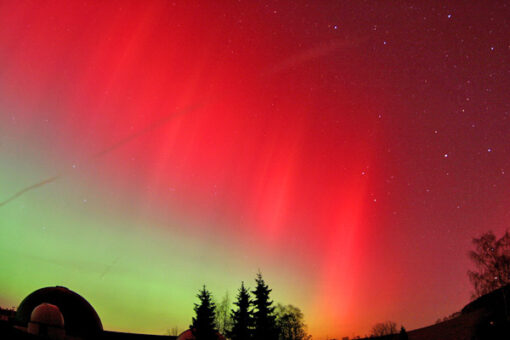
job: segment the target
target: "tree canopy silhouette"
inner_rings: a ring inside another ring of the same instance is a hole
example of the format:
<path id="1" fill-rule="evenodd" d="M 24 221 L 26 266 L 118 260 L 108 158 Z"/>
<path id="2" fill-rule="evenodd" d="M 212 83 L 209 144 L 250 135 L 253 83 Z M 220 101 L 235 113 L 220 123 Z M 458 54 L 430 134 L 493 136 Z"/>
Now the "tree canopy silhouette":
<path id="1" fill-rule="evenodd" d="M 251 292 L 255 295 L 254 304 L 255 309 L 254 314 L 254 327 L 253 338 L 256 340 L 278 340 L 278 331 L 276 325 L 276 319 L 274 313 L 275 307 L 272 306 L 273 302 L 270 300 L 269 295 L 271 291 L 265 283 L 260 272 L 258 272 L 256 280 L 256 287 L 254 291 Z"/>
<path id="2" fill-rule="evenodd" d="M 376 337 L 378 337 L 387 335 L 396 334 L 397 332 L 397 326 L 395 322 L 391 321 L 385 321 L 387 322 L 378 323 L 372 327 L 371 334 L 371 336 Z"/>
<path id="3" fill-rule="evenodd" d="M 477 268 L 477 271 L 468 271 L 469 278 L 474 287 L 473 298 L 477 298 L 503 286 L 510 284 L 510 235 L 508 229 L 499 240 L 491 230 L 483 234 L 478 238 L 473 238 L 472 241 L 476 249 L 469 252 L 469 256 Z"/>
<path id="4" fill-rule="evenodd" d="M 252 311 L 250 310 L 252 303 L 250 299 L 249 291 L 245 287 L 242 281 L 241 287 L 237 296 L 237 301 L 233 302 L 237 306 L 237 310 L 232 310 L 231 316 L 233 324 L 231 332 L 229 333 L 229 337 L 233 340 L 248 340 L 252 338 L 253 316 Z"/>
<path id="5" fill-rule="evenodd" d="M 276 315 L 276 323 L 278 328 L 279 334 L 279 340 L 308 340 L 312 337 L 306 333 L 306 326 L 304 322 L 304 316 L 300 309 L 292 305 L 286 305 L 278 304 L 275 311 Z"/>
<path id="6" fill-rule="evenodd" d="M 231 301 L 229 295 L 227 291 L 221 302 L 216 304 L 215 316 L 216 324 L 217 328 L 218 326 L 218 331 L 223 335 L 227 334 L 231 331 L 232 325 L 232 318 L 230 313 L 230 309 Z"/>
<path id="7" fill-rule="evenodd" d="M 192 323 L 190 326 L 191 331 L 196 340 L 217 340 L 217 332 L 215 322 L 215 305 L 212 300 L 210 292 L 207 290 L 205 284 L 202 289 L 197 296 L 201 302 L 199 304 L 195 304 L 194 310 L 196 314 L 196 317 L 192 318 Z"/>

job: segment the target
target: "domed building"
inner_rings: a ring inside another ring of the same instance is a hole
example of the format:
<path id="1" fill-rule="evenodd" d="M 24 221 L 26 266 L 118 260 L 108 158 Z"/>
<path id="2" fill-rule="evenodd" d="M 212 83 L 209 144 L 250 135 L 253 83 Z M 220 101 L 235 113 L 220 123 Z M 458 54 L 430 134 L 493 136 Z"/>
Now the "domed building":
<path id="1" fill-rule="evenodd" d="M 191 329 L 188 329 L 180 334 L 177 338 L 177 340 L 194 340 L 194 336 L 192 334 Z"/>
<path id="2" fill-rule="evenodd" d="M 18 327 L 25 330 L 30 333 L 50 336 L 50 333 L 56 337 L 62 335 L 71 338 L 85 339 L 90 338 L 95 338 L 104 331 L 100 318 L 92 306 L 80 295 L 64 287 L 57 286 L 55 287 L 48 287 L 37 290 L 29 295 L 22 301 L 17 310 L 15 322 Z"/>
<path id="3" fill-rule="evenodd" d="M 58 307 L 52 304 L 47 303 L 43 303 L 39 305 L 32 311 L 30 320 L 27 329 L 28 333 L 57 340 L 65 340 L 64 318 Z"/>
<path id="4" fill-rule="evenodd" d="M 180 334 L 177 338 L 177 340 L 195 340 L 195 338 L 192 333 L 191 329 L 188 329 Z M 225 340 L 225 337 L 218 332 L 217 333 L 217 339 L 220 340 Z"/>

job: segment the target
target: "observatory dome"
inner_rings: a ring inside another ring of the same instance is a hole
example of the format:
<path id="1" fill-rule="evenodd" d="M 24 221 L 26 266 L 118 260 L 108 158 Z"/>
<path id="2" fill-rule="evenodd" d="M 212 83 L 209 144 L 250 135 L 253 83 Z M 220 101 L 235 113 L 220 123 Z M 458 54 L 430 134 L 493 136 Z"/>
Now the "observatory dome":
<path id="1" fill-rule="evenodd" d="M 16 325 L 27 328 L 33 314 L 38 318 L 47 318 L 54 321 L 58 320 L 54 309 L 43 304 L 55 305 L 60 312 L 64 322 L 65 333 L 71 336 L 83 338 L 95 337 L 99 333 L 103 331 L 102 324 L 99 317 L 93 307 L 80 295 L 64 287 L 57 286 L 55 287 L 48 287 L 37 290 L 27 296 L 21 303 L 18 308 L 16 315 Z M 41 311 L 48 311 L 51 315 L 43 317 L 43 313 L 39 313 L 39 307 L 41 307 Z"/>
<path id="2" fill-rule="evenodd" d="M 52 326 L 64 328 L 64 320 L 63 316 L 58 307 L 52 304 L 47 303 L 43 303 L 34 308 L 31 314 L 30 322 Z"/>
<path id="3" fill-rule="evenodd" d="M 43 303 L 39 305 L 32 311 L 30 321 L 27 329 L 28 333 L 53 340 L 65 340 L 64 318 L 58 307 L 52 304 L 47 303 Z"/>
<path id="4" fill-rule="evenodd" d="M 192 333 L 191 329 L 189 329 L 185 331 L 178 336 L 177 340 L 195 340 L 195 338 Z M 217 333 L 217 339 L 220 340 L 225 340 L 225 339 L 218 331 Z"/>

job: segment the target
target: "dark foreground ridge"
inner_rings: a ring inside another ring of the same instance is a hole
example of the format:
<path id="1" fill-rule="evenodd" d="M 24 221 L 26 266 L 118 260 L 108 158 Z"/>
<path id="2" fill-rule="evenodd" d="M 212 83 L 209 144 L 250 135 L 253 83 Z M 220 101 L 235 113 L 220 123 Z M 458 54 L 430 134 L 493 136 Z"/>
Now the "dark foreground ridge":
<path id="1" fill-rule="evenodd" d="M 508 296 L 510 296 L 510 285 L 508 285 L 482 296 L 471 302 L 463 308 L 458 316 L 452 319 L 429 326 L 407 332 L 408 340 L 506 340 L 510 339 L 509 315 L 510 307 Z M 380 337 L 364 338 L 366 339 L 389 340 L 401 340 L 402 335 L 397 334 Z"/>

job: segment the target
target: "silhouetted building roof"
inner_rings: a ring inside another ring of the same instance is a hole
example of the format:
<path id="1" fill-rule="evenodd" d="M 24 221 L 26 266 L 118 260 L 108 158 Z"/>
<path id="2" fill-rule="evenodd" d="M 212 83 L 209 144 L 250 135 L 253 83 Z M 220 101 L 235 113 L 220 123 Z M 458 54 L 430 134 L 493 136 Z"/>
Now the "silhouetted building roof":
<path id="1" fill-rule="evenodd" d="M 57 306 L 63 316 L 66 334 L 78 337 L 93 337 L 103 331 L 102 324 L 98 315 L 92 306 L 80 295 L 64 287 L 56 286 L 58 287 L 48 287 L 37 290 L 26 297 L 20 304 L 16 314 L 16 324 L 22 327 L 26 327 L 35 308 L 44 303 L 51 304 Z"/>
<path id="2" fill-rule="evenodd" d="M 118 332 L 110 331 L 104 331 L 102 335 L 99 339 L 104 340 L 174 340 L 178 338 L 176 336 L 158 335 L 143 334 L 131 333 Z"/>
<path id="3" fill-rule="evenodd" d="M 6 321 L 0 320 L 0 338 L 2 339 L 17 340 L 36 340 L 40 339 L 40 337 L 30 334 L 27 333 L 21 330 L 14 328 L 10 323 Z"/>
<path id="4" fill-rule="evenodd" d="M 16 314 L 16 311 L 12 309 L 4 309 L 0 307 L 0 320 L 5 321 L 9 321 L 13 320 Z"/>
<path id="5" fill-rule="evenodd" d="M 192 333 L 190 328 L 180 334 L 177 338 L 177 340 L 195 340 L 195 338 Z M 217 339 L 220 340 L 225 340 L 225 339 L 218 331 L 217 333 Z"/>

